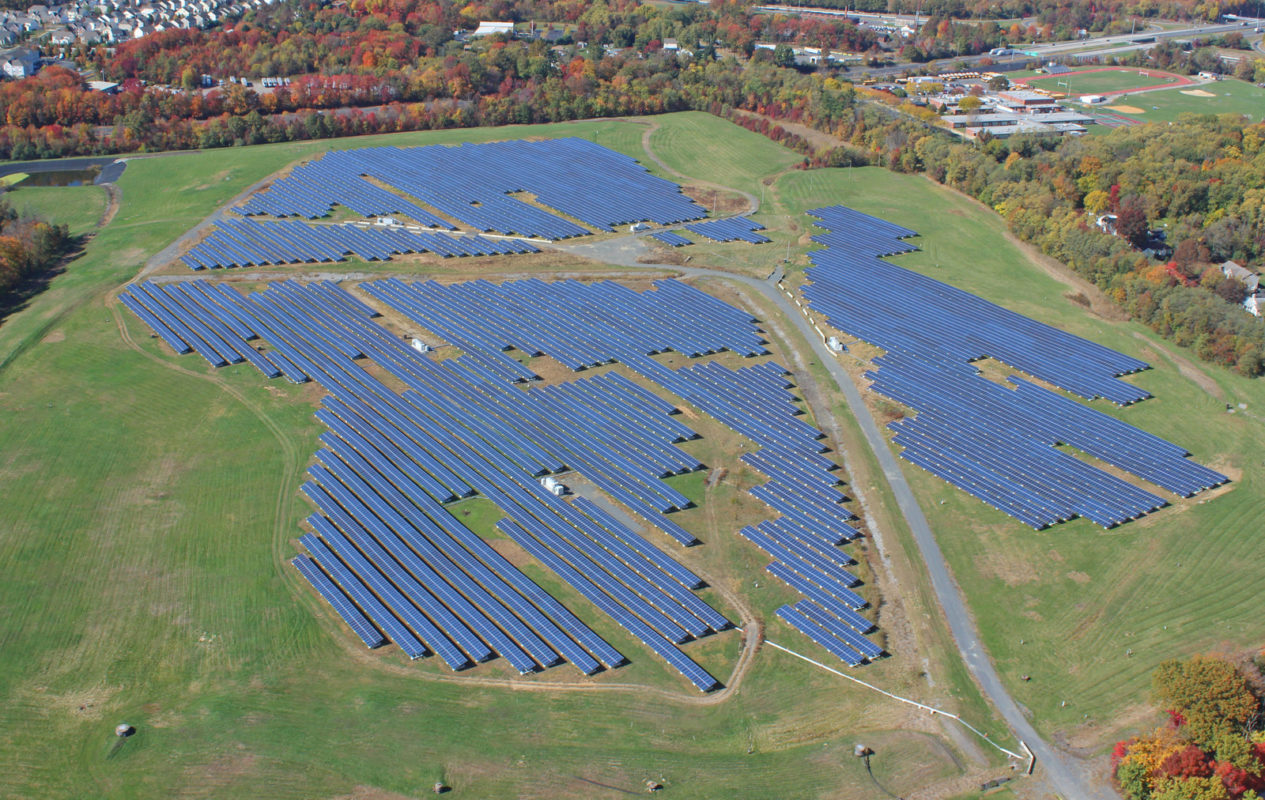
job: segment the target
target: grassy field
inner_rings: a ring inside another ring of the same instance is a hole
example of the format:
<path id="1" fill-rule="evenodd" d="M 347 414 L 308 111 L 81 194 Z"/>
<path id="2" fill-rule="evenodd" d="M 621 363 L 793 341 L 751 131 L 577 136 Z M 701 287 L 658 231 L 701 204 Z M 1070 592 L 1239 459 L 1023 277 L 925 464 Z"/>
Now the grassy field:
<path id="1" fill-rule="evenodd" d="M 1223 491 L 1182 502 L 1143 520 L 1107 532 L 1083 520 L 1035 533 L 912 466 L 905 467 L 972 607 L 989 648 L 1016 699 L 1032 711 L 1037 727 L 1086 747 L 1103 747 L 1116 737 L 1151 723 L 1146 700 L 1150 671 L 1165 658 L 1216 649 L 1258 648 L 1265 637 L 1265 619 L 1258 606 L 1265 578 L 1257 567 L 1265 557 L 1265 542 L 1256 534 L 1265 506 L 1259 463 L 1265 443 L 1265 386 L 1204 364 L 1193 364 L 1138 324 L 1104 321 L 1067 296 L 1074 293 L 1036 267 L 1017 246 L 1004 241 L 1004 223 L 972 201 L 921 179 L 873 169 L 790 172 L 777 184 L 780 193 L 805 205 L 836 200 L 919 231 L 919 252 L 895 258 L 894 262 L 966 289 L 1032 317 L 1146 360 L 1155 368 L 1128 379 L 1156 396 L 1126 410 L 1099 402 L 1095 407 L 1192 450 L 1195 459 L 1230 474 L 1236 481 Z M 1248 406 L 1228 415 L 1226 402 Z"/>
<path id="2" fill-rule="evenodd" d="M 1114 111 L 1122 116 L 1146 122 L 1161 122 L 1174 121 L 1182 114 L 1188 113 L 1203 114 L 1221 114 L 1226 113 L 1241 114 L 1256 122 L 1265 119 L 1265 89 L 1239 80 L 1227 79 L 1184 89 L 1166 89 L 1114 98 L 1109 105 L 1126 105 L 1142 109 L 1141 113 Z M 1184 93 L 1196 89 L 1211 93 L 1213 97 L 1196 96 Z"/>
<path id="3" fill-rule="evenodd" d="M 1032 87 L 1052 92 L 1061 93 L 1069 90 L 1059 83 L 1070 84 L 1071 92 L 1075 95 L 1106 93 L 1132 90 L 1141 88 L 1183 82 L 1183 78 L 1175 74 L 1153 70 L 1120 67 L 1118 68 L 1104 68 L 1099 71 L 1075 72 L 1063 75 L 1040 75 L 1022 78 L 1023 81 Z"/>
<path id="4" fill-rule="evenodd" d="M 660 117 L 661 125 L 651 136 L 650 143 L 653 150 L 668 166 L 680 173 L 705 179 L 757 195 L 762 180 L 790 167 L 802 159 L 793 152 L 777 146 L 769 147 L 769 142 L 765 137 L 704 113 Z"/>
<path id="5" fill-rule="evenodd" d="M 79 186 L 75 187 L 20 187 L 5 193 L 4 197 L 17 211 L 29 215 L 37 215 L 53 223 L 68 225 L 72 235 L 80 235 L 88 232 L 96 226 L 106 208 L 106 193 L 100 186 Z"/>
<path id="6" fill-rule="evenodd" d="M 936 723 L 770 649 L 759 652 L 739 691 L 720 704 L 699 704 L 677 677 L 531 563 L 526 570 L 633 657 L 633 664 L 603 678 L 629 687 L 599 692 L 564 666 L 514 692 L 497 684 L 506 671 L 495 662 L 456 679 L 431 660 L 409 664 L 396 652 L 366 654 L 285 564 L 309 506 L 296 491 L 322 428 L 310 415 L 318 395 L 310 388 L 263 381 L 247 366 L 214 371 L 197 358 L 173 358 L 109 297 L 152 254 L 249 185 L 294 160 L 330 147 L 485 140 L 524 135 L 579 135 L 640 157 L 644 123 L 615 121 L 291 144 L 132 160 L 121 180 L 121 210 L 49 289 L 0 325 L 0 409 L 11 424 L 0 426 L 0 570 L 0 795 L 7 797 L 418 797 L 441 779 L 460 797 L 613 797 L 663 779 L 673 797 L 884 798 L 850 749 L 858 736 L 880 753 L 873 770 L 883 788 L 905 794 L 960 775 L 967 759 Z M 741 596 L 762 619 L 794 595 L 761 574 L 766 558 L 732 534 L 732 516 L 759 509 L 743 492 L 753 479 L 734 463 L 730 478 L 708 490 L 698 477 L 676 479 L 680 489 L 704 502 L 680 518 L 709 542 L 680 557 Z M 918 659 L 900 655 L 865 668 L 865 677 L 900 692 L 946 705 L 997 731 L 935 623 L 914 566 L 897 565 L 907 588 L 905 628 L 884 626 L 918 644 Z M 795 162 L 796 156 L 726 123 L 693 114 L 659 117 L 660 154 L 697 177 L 759 192 L 758 180 Z M 736 631 L 686 648 L 726 678 L 741 640 Z M 490 539 L 496 511 L 474 499 L 453 507 Z M 716 424 L 702 419 L 707 459 L 720 462 L 733 443 Z M 694 143 L 701 134 L 726 142 L 730 134 L 745 144 L 709 162 Z M 774 624 L 770 634 L 816 656 L 821 653 Z M 122 744 L 110 732 L 123 720 L 139 729 Z M 732 613 L 715 589 L 704 597 Z M 799 342 L 771 333 L 789 349 Z"/>

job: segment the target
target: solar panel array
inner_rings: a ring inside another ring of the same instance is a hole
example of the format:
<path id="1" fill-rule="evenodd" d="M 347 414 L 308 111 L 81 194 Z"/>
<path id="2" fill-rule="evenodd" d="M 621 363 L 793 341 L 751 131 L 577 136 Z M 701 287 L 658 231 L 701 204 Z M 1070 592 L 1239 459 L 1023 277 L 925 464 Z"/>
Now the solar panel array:
<path id="1" fill-rule="evenodd" d="M 345 261 L 347 254 L 354 254 L 370 261 L 388 260 L 397 254 L 429 252 L 443 257 L 503 255 L 540 252 L 533 244 L 511 239 L 491 239 L 476 235 L 459 236 L 409 229 L 400 226 L 310 225 L 294 221 L 263 221 L 224 217 L 203 242 L 192 247 L 181 259 L 194 270 L 281 264 Z"/>
<path id="2" fill-rule="evenodd" d="M 537 141 L 520 140 L 452 146 L 380 147 L 329 152 L 251 196 L 239 209 L 248 215 L 323 217 L 338 203 L 366 215 L 398 212 L 426 226 L 451 227 L 451 220 L 478 230 L 558 240 L 588 234 L 591 228 L 610 231 L 623 224 L 645 221 L 668 225 L 704 217 L 705 210 L 683 195 L 676 184 L 652 175 L 633 159 L 584 139 L 567 138 Z"/>
<path id="3" fill-rule="evenodd" d="M 512 396 L 515 391 L 494 381 L 530 381 L 537 376 L 513 356 L 512 349 L 529 356 L 549 355 L 576 371 L 617 361 L 652 383 L 665 388 L 757 444 L 760 449 L 742 459 L 771 480 L 749 491 L 780 516 L 742 533 L 778 560 L 769 569 L 807 597 L 819 597 L 839 624 L 859 636 L 874 627 L 855 611 L 866 603 L 853 589 L 860 581 L 841 567 L 852 560 L 836 548 L 858 537 L 848 510 L 820 431 L 802 420 L 784 368 L 769 360 L 734 371 L 712 360 L 673 370 L 650 356 L 668 350 L 696 357 L 726 349 L 752 358 L 767 352 L 749 315 L 676 281 L 657 281 L 655 291 L 638 293 L 614 283 L 515 281 L 496 285 L 483 280 L 446 286 L 433 282 L 409 284 L 393 279 L 363 285 L 368 293 L 460 347 L 471 366 L 490 378 L 483 391 Z M 636 453 L 621 449 L 621 443 L 636 441 L 626 432 L 599 447 L 620 470 L 586 455 L 562 454 L 566 461 L 644 520 L 688 546 L 697 539 L 663 515 L 689 502 L 656 478 L 701 467 L 693 458 L 652 457 L 652 441 L 635 445 Z M 614 372 L 597 378 L 518 394 L 577 399 L 572 404 L 548 404 L 547 411 L 573 414 L 571 425 L 585 426 L 602 419 L 602 411 L 585 387 L 608 382 L 669 414 L 673 408 Z M 659 417 L 659 447 L 694 435 L 670 417 Z M 856 664 L 883 652 L 876 645 L 841 642 L 834 651 L 849 652 L 848 663 Z M 542 421 L 522 418 L 515 430 L 529 438 Z M 591 429 L 582 441 L 600 441 Z"/>
<path id="4" fill-rule="evenodd" d="M 879 257 L 916 249 L 898 240 L 916 233 L 839 206 L 810 211 L 828 232 L 812 238 L 828 248 L 811 253 L 813 285 L 804 292 L 815 309 L 833 319 L 837 317 L 866 334 L 857 337 L 890 351 L 909 351 L 925 358 L 957 364 L 990 357 L 1089 400 L 1100 396 L 1122 405 L 1146 399 L 1149 393 L 1117 378 L 1149 368 L 1144 362 L 1031 319 L 949 285 L 883 261 Z"/>
<path id="5" fill-rule="evenodd" d="M 718 242 L 743 241 L 755 244 L 768 243 L 770 239 L 760 234 L 753 232 L 763 230 L 764 226 L 745 217 L 739 217 L 711 220 L 684 226 L 690 231 Z"/>
<path id="6" fill-rule="evenodd" d="M 1014 374 L 1004 384 L 987 379 L 969 362 L 989 357 L 1086 399 L 1102 397 L 1124 406 L 1150 395 L 1118 378 L 1149 367 L 1146 363 L 1035 321 L 943 283 L 879 259 L 915 249 L 900 240 L 915 232 L 837 205 L 812 211 L 827 232 L 813 238 L 827 248 L 813 252 L 804 297 L 836 328 L 887 351 L 873 362 L 878 369 L 866 374 L 873 390 L 911 408 L 918 414 L 889 424 L 905 458 L 1037 530 L 1079 515 L 1109 528 L 1167 505 L 1166 498 L 1056 448 L 1067 445 L 1176 495 L 1189 496 L 1227 481 L 1227 477 L 1188 460 L 1188 451 Z"/>
<path id="7" fill-rule="evenodd" d="M 785 369 L 766 360 L 735 371 L 708 360 L 674 371 L 651 356 L 669 350 L 698 357 L 728 349 L 752 357 L 767 353 L 753 317 L 682 283 L 662 280 L 643 293 L 609 282 L 412 283 L 386 279 L 362 285 L 371 296 L 413 318 L 464 352 L 439 362 L 413 351 L 371 320 L 376 312 L 334 284 L 278 282 L 252 295 L 202 281 L 138 284 L 122 300 L 179 352 L 195 350 L 217 366 L 254 356 L 264 374 L 316 381 L 329 391 L 316 415 L 328 428 L 302 491 L 317 505 L 295 566 L 369 647 L 390 639 L 413 659 L 433 651 L 454 670 L 500 655 L 523 672 L 569 661 L 586 673 L 621 664 L 624 657 L 460 522 L 448 504 L 478 493 L 506 514 L 496 527 L 641 640 L 704 692 L 720 685 L 678 646 L 731 623 L 692 593 L 703 581 L 601 505 L 580 496 L 568 503 L 540 486 L 539 476 L 575 469 L 650 527 L 688 546 L 698 540 L 670 517 L 690 501 L 660 479 L 703 467 L 697 459 L 674 445 L 698 436 L 676 416 L 677 406 L 615 371 L 562 384 L 513 386 L 536 377 L 507 347 L 532 355 L 547 353 L 578 371 L 617 361 L 753 440 L 760 448 L 743 459 L 770 479 L 751 491 L 779 514 L 743 533 L 777 559 L 768 569 L 863 641 L 828 646 L 850 664 L 882 652 L 862 636 L 873 627 L 855 610 L 864 606 L 839 545 L 857 536 L 819 432 L 802 421 Z M 403 393 L 392 392 L 355 362 L 368 356 L 405 386 Z"/>
<path id="8" fill-rule="evenodd" d="M 650 237 L 662 244 L 672 247 L 680 247 L 692 244 L 691 240 L 673 231 L 661 231 L 650 235 Z"/>
<path id="9" fill-rule="evenodd" d="M 537 483 L 538 475 L 577 468 L 647 519 L 682 539 L 688 535 L 663 515 L 690 502 L 658 478 L 702 467 L 697 460 L 671 445 L 696 436 L 688 427 L 666 416 L 672 405 L 613 372 L 565 385 L 521 390 L 468 356 L 437 362 L 422 356 L 370 320 L 373 311 L 333 284 L 278 282 L 261 292 L 245 295 L 228 286 L 191 281 L 162 285 L 147 283 L 130 288 L 123 300 L 179 351 L 197 350 L 221 365 L 248 351 L 284 368 L 292 380 L 315 380 L 329 391 L 316 415 L 329 427 L 303 490 L 318 508 L 302 541 L 309 555 L 294 565 L 370 647 L 387 638 L 415 658 L 433 651 L 454 670 L 500 655 L 521 671 L 541 669 L 566 659 L 588 674 L 624 662 L 624 657 L 463 525 L 446 504 L 475 493 L 490 499 L 507 515 L 499 527 L 706 692 L 719 683 L 678 648 L 681 643 L 729 627 L 731 623 L 691 592 L 702 584 L 698 577 L 594 502 L 556 498 Z M 732 322 L 749 317 L 682 285 L 660 285 L 651 295 L 674 298 Z M 613 317 L 643 328 L 657 327 L 631 291 Z M 668 338 L 713 350 L 703 339 L 709 323 L 697 321 L 673 331 Z M 355 362 L 359 357 L 371 358 L 408 388 L 394 393 Z M 628 291 L 614 285 L 599 288 L 590 301 Z M 385 291 L 406 285 L 384 280 L 370 286 Z M 753 347 L 759 340 L 747 329 L 742 338 Z M 247 340 L 267 342 L 264 353 Z"/>

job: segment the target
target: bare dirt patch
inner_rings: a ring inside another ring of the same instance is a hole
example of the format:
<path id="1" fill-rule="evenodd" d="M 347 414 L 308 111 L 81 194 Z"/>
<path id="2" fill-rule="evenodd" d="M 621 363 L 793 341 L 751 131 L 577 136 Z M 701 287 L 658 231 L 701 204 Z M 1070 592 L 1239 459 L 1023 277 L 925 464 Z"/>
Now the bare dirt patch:
<path id="1" fill-rule="evenodd" d="M 180 795 L 190 797 L 217 797 L 222 789 L 238 784 L 258 772 L 259 760 L 254 754 L 243 752 L 233 754 L 227 754 L 209 763 L 189 767 L 185 772 L 187 782 L 185 791 Z"/>
<path id="2" fill-rule="evenodd" d="M 591 369 L 578 372 L 566 366 L 552 356 L 545 355 L 532 358 L 525 363 L 535 373 L 548 385 L 573 381 L 581 377 L 591 377 L 601 372 Z"/>
<path id="3" fill-rule="evenodd" d="M 749 211 L 749 203 L 743 195 L 733 191 L 697 184 L 684 184 L 682 188 L 682 193 L 704 207 L 710 210 L 717 215 L 725 215 L 743 213 Z"/>
<path id="4" fill-rule="evenodd" d="M 525 565 L 533 562 L 532 557 L 515 542 L 509 539 L 487 540 L 491 547 L 514 566 L 521 569 Z"/>
<path id="5" fill-rule="evenodd" d="M 1038 579 L 1038 573 L 1033 564 L 1013 555 L 1002 553 L 992 553 L 982 558 L 979 565 L 981 573 L 985 575 L 990 575 L 1003 581 L 1006 585 L 1011 587 L 1034 582 Z"/>
<path id="6" fill-rule="evenodd" d="M 804 139 L 818 149 L 829 149 L 844 146 L 849 146 L 849 143 L 832 135 L 804 125 L 781 119 L 775 119 L 755 112 L 741 111 L 735 109 L 735 114 L 742 117 L 764 120 Z"/>
<path id="7" fill-rule="evenodd" d="M 1216 94 L 1200 89 L 1191 89 L 1187 90 L 1179 90 L 1181 94 L 1197 97 L 1208 98 L 1216 97 Z"/>
<path id="8" fill-rule="evenodd" d="M 642 257 L 638 259 L 639 263 L 683 265 L 691 258 L 676 249 L 657 248 L 650 254 Z"/>
<path id="9" fill-rule="evenodd" d="M 1106 106 L 1107 109 L 1129 114 L 1143 114 L 1144 110 L 1138 107 L 1130 105 L 1112 105 L 1110 106 Z"/>
<path id="10" fill-rule="evenodd" d="M 58 343 L 63 341 L 67 338 L 64 330 L 59 329 L 54 331 L 53 331 L 47 335 L 42 339 L 42 343 L 50 344 L 53 343 Z"/>
<path id="11" fill-rule="evenodd" d="M 98 720 L 104 716 L 104 708 L 121 687 L 109 687 L 98 685 L 90 688 L 73 690 L 57 695 L 47 693 L 41 688 L 36 690 L 40 695 L 40 704 L 45 708 L 86 720 Z"/>
<path id="12" fill-rule="evenodd" d="M 1154 726 L 1157 719 L 1157 714 L 1154 708 L 1148 704 L 1142 703 L 1122 709 L 1108 721 L 1083 724 L 1072 730 L 1068 735 L 1058 737 L 1066 747 L 1073 749 L 1098 748 L 1104 740 L 1121 738 L 1121 734 L 1143 732 Z"/>
<path id="13" fill-rule="evenodd" d="M 1080 571 L 1071 571 L 1066 573 L 1066 577 L 1078 583 L 1083 584 L 1089 583 L 1091 579 L 1089 575 Z"/>

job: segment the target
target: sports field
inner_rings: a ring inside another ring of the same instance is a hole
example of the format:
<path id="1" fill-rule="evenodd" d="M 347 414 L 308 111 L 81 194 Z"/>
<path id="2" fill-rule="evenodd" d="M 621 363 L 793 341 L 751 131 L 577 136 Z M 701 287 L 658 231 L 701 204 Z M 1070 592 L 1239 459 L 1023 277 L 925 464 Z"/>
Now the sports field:
<path id="1" fill-rule="evenodd" d="M 1183 113 L 1206 114 L 1242 114 L 1255 123 L 1265 119 L 1265 89 L 1246 82 L 1228 78 L 1223 80 L 1204 83 L 1196 87 L 1174 88 L 1129 95 L 1110 102 L 1106 106 L 1128 105 L 1132 108 L 1112 108 L 1113 112 L 1125 117 L 1143 122 L 1166 122 L 1175 120 Z"/>
<path id="2" fill-rule="evenodd" d="M 798 156 L 707 114 L 678 114 L 643 123 L 619 121 L 377 137 L 132 160 L 120 183 L 124 205 L 79 259 L 24 311 L 0 325 L 0 408 L 14 424 L 0 426 L 0 570 L 0 795 L 20 797 L 260 797 L 419 797 L 441 779 L 460 797 L 617 797 L 661 778 L 675 797 L 877 797 L 914 792 L 978 769 L 979 748 L 947 735 L 940 725 L 766 647 L 758 651 L 739 688 L 717 703 L 698 702 L 666 668 L 629 644 L 635 662 L 611 677 L 625 686 L 606 690 L 525 683 L 519 691 L 479 680 L 495 670 L 456 679 L 434 664 L 366 653 L 285 565 L 308 505 L 296 491 L 320 433 L 310 388 L 263 381 L 248 365 L 214 371 L 194 357 L 174 358 L 110 298 L 146 259 L 247 186 L 306 155 L 332 147 L 578 135 L 645 160 L 643 137 L 671 171 L 764 197 L 759 215 L 774 244 L 693 246 L 693 262 L 764 275 L 790 249 L 793 272 L 807 247 L 804 209 L 839 202 L 917 229 L 922 250 L 899 261 L 1035 317 L 1149 360 L 1158 368 L 1133 379 L 1158 396 L 1118 414 L 1136 425 L 1193 448 L 1197 459 L 1242 478 L 1224 492 L 1106 533 L 1082 521 L 1037 534 L 911 468 L 907 468 L 1008 685 L 1043 730 L 1095 749 L 1110 741 L 1107 719 L 1138 725 L 1150 668 L 1175 653 L 1261 641 L 1259 539 L 1249 534 L 1265 496 L 1246 467 L 1265 443 L 1256 409 L 1265 407 L 1265 390 L 1211 368 L 1183 367 L 1141 328 L 1092 316 L 1007 239 L 995 214 L 921 179 L 875 169 L 796 171 Z M 1004 738 L 950 648 L 911 546 L 839 397 L 827 392 L 852 475 L 879 527 L 890 574 L 864 576 L 886 591 L 880 626 L 894 655 L 857 673 L 887 689 L 950 708 Z M 677 480 L 677 489 L 705 501 L 681 520 L 709 543 L 677 556 L 741 595 L 779 643 L 792 636 L 771 611 L 791 597 L 762 577 L 763 555 L 727 533 L 743 505 L 741 476 L 708 490 L 694 476 Z M 785 324 L 770 316 L 769 336 L 780 353 L 820 380 L 823 374 Z M 718 425 L 701 420 L 700 459 L 717 462 L 734 444 Z M 727 680 L 739 643 L 730 633 L 705 658 Z M 471 527 L 489 531 L 496 515 L 483 503 L 467 501 Z M 547 266 L 539 257 L 523 266 L 469 264 L 483 277 Z M 850 749 L 857 740 L 875 749 L 874 784 Z M 580 613 L 582 606 L 539 569 L 530 574 Z M 458 266 L 417 260 L 418 273 L 453 274 Z M 728 302 L 763 302 L 725 286 L 711 285 Z M 139 732 L 120 746 L 110 731 L 125 720 Z M 613 268 L 567 256 L 567 272 Z M 1229 400 L 1247 402 L 1247 412 L 1224 414 Z M 625 646 L 614 625 L 598 631 Z M 878 540 L 861 545 L 873 561 Z"/>
<path id="3" fill-rule="evenodd" d="M 1055 75 L 1037 75 L 1015 79 L 1015 82 L 1058 94 L 1070 93 L 1073 97 L 1086 94 L 1111 94 L 1170 86 L 1182 86 L 1192 83 L 1190 79 L 1177 74 L 1154 70 L 1119 67 L 1099 67 Z"/>

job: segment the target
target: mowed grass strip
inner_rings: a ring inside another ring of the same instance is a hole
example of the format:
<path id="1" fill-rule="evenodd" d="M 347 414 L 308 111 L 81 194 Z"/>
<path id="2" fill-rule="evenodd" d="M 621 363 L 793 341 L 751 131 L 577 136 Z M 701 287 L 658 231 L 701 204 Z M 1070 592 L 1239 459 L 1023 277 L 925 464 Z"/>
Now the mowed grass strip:
<path id="1" fill-rule="evenodd" d="M 653 119 L 660 124 L 650 138 L 650 145 L 655 154 L 671 168 L 682 174 L 734 188 L 760 196 L 760 179 L 789 168 L 802 158 L 784 148 L 772 144 L 767 138 L 711 115 L 694 113 L 664 115 Z"/>
<path id="2" fill-rule="evenodd" d="M 1140 723 L 1135 712 L 1145 707 L 1149 675 L 1160 660 L 1216 648 L 1256 647 L 1265 635 L 1265 617 L 1258 611 L 1265 578 L 1258 566 L 1265 557 L 1265 540 L 1256 534 L 1265 504 L 1259 461 L 1265 442 L 1265 385 L 1199 362 L 1137 324 L 1104 321 L 1067 297 L 1075 292 L 1034 266 L 1020 247 L 1005 240 L 1003 221 L 971 200 L 919 178 L 869 168 L 788 173 L 778 184 L 783 195 L 810 207 L 834 201 L 918 230 L 920 251 L 895 258 L 893 262 L 967 290 L 1039 320 L 1148 361 L 1155 368 L 1127 379 L 1155 394 L 1154 398 L 1122 410 L 1100 400 L 1091 406 L 1191 450 L 1194 460 L 1230 474 L 1236 480 L 1224 490 L 1180 502 L 1145 519 L 1106 531 L 1082 519 L 1037 533 L 912 465 L 903 464 L 973 610 L 988 647 L 1015 697 L 1034 713 L 1034 723 L 1046 733 L 1067 735 L 1088 746 L 1103 746 Z M 1245 403 L 1248 409 L 1227 414 L 1226 403 Z"/>

